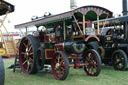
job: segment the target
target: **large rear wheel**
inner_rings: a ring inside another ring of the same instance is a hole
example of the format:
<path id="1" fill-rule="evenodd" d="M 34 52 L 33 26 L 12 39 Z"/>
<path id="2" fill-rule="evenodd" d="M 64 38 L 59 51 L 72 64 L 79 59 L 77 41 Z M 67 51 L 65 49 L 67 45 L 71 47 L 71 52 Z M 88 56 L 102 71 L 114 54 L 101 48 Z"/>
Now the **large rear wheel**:
<path id="1" fill-rule="evenodd" d="M 113 53 L 112 58 L 112 64 L 115 70 L 125 70 L 127 66 L 127 57 L 126 53 L 122 50 L 117 50 Z"/>
<path id="2" fill-rule="evenodd" d="M 83 60 L 84 63 L 86 63 L 88 64 L 84 66 L 84 71 L 88 74 L 86 75 L 93 76 L 98 76 L 101 70 L 101 58 L 96 50 L 92 49 L 88 50 L 83 54 L 84 59 Z"/>
<path id="3" fill-rule="evenodd" d="M 39 43 L 37 39 L 31 35 L 27 35 L 29 36 L 24 37 L 21 41 L 19 49 L 19 60 L 21 68 L 23 72 L 29 74 L 33 74 L 37 72 L 38 71 L 38 67 L 37 69 L 38 66 L 37 63 L 38 65 L 38 60 L 37 56 L 38 58 L 37 54 L 37 50 L 39 47 Z"/>
<path id="4" fill-rule="evenodd" d="M 69 71 L 69 64 L 67 56 L 64 52 L 60 51 L 57 51 L 54 56 L 51 63 L 52 71 L 52 72 L 54 76 L 57 80 L 65 80 L 67 78 Z"/>

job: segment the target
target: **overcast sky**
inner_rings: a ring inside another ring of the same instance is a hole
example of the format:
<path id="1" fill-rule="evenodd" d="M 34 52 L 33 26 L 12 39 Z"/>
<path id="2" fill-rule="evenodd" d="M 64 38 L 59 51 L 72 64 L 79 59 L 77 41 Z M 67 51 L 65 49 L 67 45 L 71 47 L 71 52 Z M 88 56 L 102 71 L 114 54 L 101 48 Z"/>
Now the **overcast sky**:
<path id="1" fill-rule="evenodd" d="M 52 14 L 56 14 L 65 12 L 70 10 L 70 0 L 4 0 L 7 1 L 13 4 L 14 6 L 15 4 L 15 12 L 14 12 L 10 14 L 9 14 L 8 18 L 5 23 L 9 31 L 16 31 L 12 28 L 14 28 L 14 25 L 19 24 L 30 21 L 32 16 L 43 16 L 44 14 L 44 12 L 51 12 Z M 115 14 L 121 14 L 122 12 L 122 0 L 76 0 L 78 7 L 84 6 L 87 5 L 95 5 L 100 6 L 106 8 L 110 10 Z M 8 23 L 8 20 L 10 20 L 10 23 Z"/>

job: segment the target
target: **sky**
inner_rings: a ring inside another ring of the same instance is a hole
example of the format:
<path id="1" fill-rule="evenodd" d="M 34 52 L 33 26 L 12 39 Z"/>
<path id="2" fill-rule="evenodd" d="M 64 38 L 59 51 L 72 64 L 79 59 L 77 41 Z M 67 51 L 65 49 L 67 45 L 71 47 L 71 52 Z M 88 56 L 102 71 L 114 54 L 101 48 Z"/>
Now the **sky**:
<path id="1" fill-rule="evenodd" d="M 6 28 L 7 28 L 9 32 L 13 32 L 18 31 L 14 29 L 14 25 L 15 25 L 23 23 L 30 21 L 31 21 L 31 17 L 34 16 L 43 16 L 45 12 L 49 12 L 53 14 L 57 14 L 62 13 L 68 11 L 70 11 L 70 0 L 4 0 L 6 1 L 14 5 L 15 5 L 15 10 L 14 12 L 9 14 L 7 20 L 5 22 Z M 110 10 L 115 14 L 113 15 L 121 14 L 122 12 L 122 0 L 76 0 L 78 8 L 79 7 L 89 5 L 93 5 L 100 6 L 106 8 Z M 1 19 L 3 18 L 1 17 L 0 17 Z"/>

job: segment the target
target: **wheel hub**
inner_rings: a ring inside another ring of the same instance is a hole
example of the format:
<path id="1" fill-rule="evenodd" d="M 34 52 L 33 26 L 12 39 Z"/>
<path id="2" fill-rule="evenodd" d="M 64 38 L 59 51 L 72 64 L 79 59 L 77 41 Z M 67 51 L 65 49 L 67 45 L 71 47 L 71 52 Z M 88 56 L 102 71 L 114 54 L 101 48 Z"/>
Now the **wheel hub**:
<path id="1" fill-rule="evenodd" d="M 121 59 L 116 59 L 117 62 L 121 61 L 119 60 Z"/>
<path id="2" fill-rule="evenodd" d="M 92 66 L 94 65 L 92 60 L 90 63 L 91 67 Z"/>
<path id="3" fill-rule="evenodd" d="M 26 48 L 26 55 L 28 56 L 29 55 L 28 48 Z"/>
<path id="4" fill-rule="evenodd" d="M 58 64 L 60 63 L 56 63 L 56 68 L 58 69 L 60 65 Z"/>

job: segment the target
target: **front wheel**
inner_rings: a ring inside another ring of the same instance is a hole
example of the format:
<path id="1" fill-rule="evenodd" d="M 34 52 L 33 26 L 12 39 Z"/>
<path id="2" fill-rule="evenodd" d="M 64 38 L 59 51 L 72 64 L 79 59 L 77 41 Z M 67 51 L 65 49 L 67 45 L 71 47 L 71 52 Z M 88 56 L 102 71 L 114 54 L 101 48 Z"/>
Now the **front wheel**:
<path id="1" fill-rule="evenodd" d="M 127 64 L 127 57 L 126 53 L 122 50 L 118 50 L 114 51 L 114 52 L 112 56 L 112 64 L 115 70 L 126 70 Z"/>
<path id="2" fill-rule="evenodd" d="M 93 76 L 98 76 L 101 70 L 101 58 L 97 51 L 93 49 L 89 49 L 91 50 L 87 50 L 83 55 L 84 59 L 83 60 L 84 63 L 86 63 L 88 64 L 84 66 L 84 71 L 88 74 L 86 75 Z"/>
<path id="3" fill-rule="evenodd" d="M 52 72 L 54 76 L 57 80 L 65 80 L 67 78 L 69 71 L 69 62 L 67 56 L 64 52 L 60 51 L 57 51 L 54 55 L 54 56 L 51 62 Z"/>

